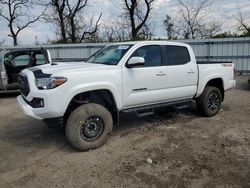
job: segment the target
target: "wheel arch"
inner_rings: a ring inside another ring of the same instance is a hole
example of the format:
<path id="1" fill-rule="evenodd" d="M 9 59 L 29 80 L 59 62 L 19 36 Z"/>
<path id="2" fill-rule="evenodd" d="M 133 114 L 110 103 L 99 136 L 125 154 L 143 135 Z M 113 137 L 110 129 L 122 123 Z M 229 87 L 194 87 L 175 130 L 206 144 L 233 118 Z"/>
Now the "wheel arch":
<path id="1" fill-rule="evenodd" d="M 224 100 L 224 81 L 222 77 L 220 76 L 215 76 L 208 78 L 198 83 L 198 88 L 197 93 L 195 97 L 196 98 L 197 98 L 202 95 L 203 92 L 206 87 L 211 86 L 217 87 L 220 91 L 222 95 L 222 100 Z"/>
<path id="2" fill-rule="evenodd" d="M 224 91 L 225 93 L 224 89 L 224 85 L 223 80 L 222 78 L 215 78 L 210 80 L 209 80 L 206 85 L 205 88 L 209 86 L 212 86 L 218 88 L 220 90 L 222 97 L 222 102 L 224 99 Z"/>
<path id="3" fill-rule="evenodd" d="M 119 121 L 119 115 L 117 103 L 114 95 L 109 89 L 95 89 L 97 90 L 93 90 L 85 91 L 77 93 L 73 96 L 68 104 L 68 105 L 64 114 L 64 122 L 66 122 L 68 118 L 72 111 L 76 110 L 75 109 L 81 105 L 89 103 L 96 103 L 101 105 L 108 109 L 112 115 L 113 121 L 114 123 L 118 123 Z"/>

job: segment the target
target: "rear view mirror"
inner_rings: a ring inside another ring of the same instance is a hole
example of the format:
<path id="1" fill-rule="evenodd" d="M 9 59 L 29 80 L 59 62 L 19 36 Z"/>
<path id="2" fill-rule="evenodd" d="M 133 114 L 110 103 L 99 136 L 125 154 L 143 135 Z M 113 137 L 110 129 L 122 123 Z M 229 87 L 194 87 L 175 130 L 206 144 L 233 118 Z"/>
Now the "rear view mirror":
<path id="1" fill-rule="evenodd" d="M 130 68 L 138 66 L 141 66 L 145 64 L 145 59 L 142 57 L 131 57 L 128 61 L 126 67 Z"/>

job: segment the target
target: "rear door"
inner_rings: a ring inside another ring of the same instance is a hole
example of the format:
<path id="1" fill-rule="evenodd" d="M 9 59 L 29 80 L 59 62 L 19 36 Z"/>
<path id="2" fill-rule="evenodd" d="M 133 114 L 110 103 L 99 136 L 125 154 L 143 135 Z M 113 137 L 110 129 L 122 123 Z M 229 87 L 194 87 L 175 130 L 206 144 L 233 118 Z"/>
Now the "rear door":
<path id="1" fill-rule="evenodd" d="M 160 45 L 150 45 L 146 46 L 140 47 L 134 51 L 130 58 L 133 57 L 142 57 L 145 59 L 145 63 L 143 66 L 131 68 L 123 67 L 123 100 L 125 107 L 130 107 L 142 105 L 146 104 L 162 102 L 166 96 L 166 89 L 165 91 L 166 83 L 166 66 L 163 66 L 162 61 L 162 50 Z"/>
<path id="2" fill-rule="evenodd" d="M 167 66 L 167 100 L 176 100 L 187 99 L 192 98 L 195 94 L 197 90 L 198 73 L 197 66 L 195 59 L 190 57 L 189 51 L 187 47 L 183 46 L 166 45 L 165 48 L 164 58 Z"/>

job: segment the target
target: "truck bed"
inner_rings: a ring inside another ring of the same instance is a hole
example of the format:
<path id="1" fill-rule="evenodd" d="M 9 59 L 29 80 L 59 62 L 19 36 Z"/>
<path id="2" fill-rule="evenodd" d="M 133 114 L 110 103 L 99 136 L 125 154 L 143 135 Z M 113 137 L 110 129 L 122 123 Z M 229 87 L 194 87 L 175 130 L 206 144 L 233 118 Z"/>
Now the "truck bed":
<path id="1" fill-rule="evenodd" d="M 234 62 L 228 61 L 197 61 L 197 64 L 229 64 Z"/>

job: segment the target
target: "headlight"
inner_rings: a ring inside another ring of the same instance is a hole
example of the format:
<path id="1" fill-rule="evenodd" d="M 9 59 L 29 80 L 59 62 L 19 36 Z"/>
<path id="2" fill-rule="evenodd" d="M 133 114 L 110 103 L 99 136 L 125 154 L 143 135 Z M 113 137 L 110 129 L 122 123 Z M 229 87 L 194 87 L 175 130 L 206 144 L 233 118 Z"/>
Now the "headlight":
<path id="1" fill-rule="evenodd" d="M 38 89 L 44 90 L 47 89 L 52 89 L 59 86 L 63 84 L 67 81 L 67 79 L 63 77 L 46 77 L 44 78 L 37 78 L 35 81 L 35 83 Z"/>

